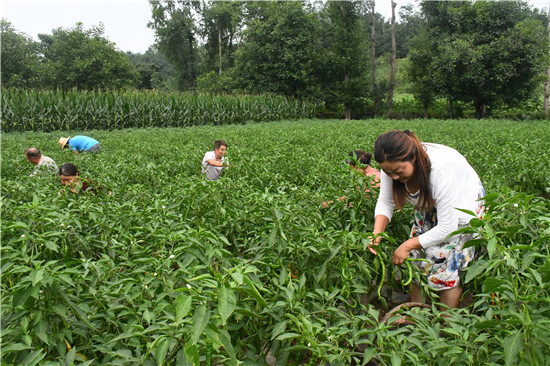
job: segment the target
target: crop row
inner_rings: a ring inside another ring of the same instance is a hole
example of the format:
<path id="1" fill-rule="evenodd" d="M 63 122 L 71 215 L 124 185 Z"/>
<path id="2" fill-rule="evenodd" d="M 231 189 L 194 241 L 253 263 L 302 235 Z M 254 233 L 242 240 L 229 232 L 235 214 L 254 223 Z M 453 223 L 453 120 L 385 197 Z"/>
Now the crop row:
<path id="1" fill-rule="evenodd" d="M 109 130 L 127 128 L 160 127 L 184 127 L 200 125 L 244 124 L 250 121 L 263 122 L 286 119 L 313 118 L 317 106 L 315 104 L 277 96 L 223 96 L 195 95 L 178 93 L 166 94 L 158 92 L 113 91 L 68 91 L 47 91 L 4 89 L 1 96 L 2 132 L 21 131 L 41 131 L 102 129 Z"/>

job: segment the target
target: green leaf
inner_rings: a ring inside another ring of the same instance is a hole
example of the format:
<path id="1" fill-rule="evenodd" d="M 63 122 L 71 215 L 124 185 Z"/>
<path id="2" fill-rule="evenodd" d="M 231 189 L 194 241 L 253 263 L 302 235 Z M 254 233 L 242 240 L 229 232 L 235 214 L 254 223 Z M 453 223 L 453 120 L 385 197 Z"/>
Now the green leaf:
<path id="1" fill-rule="evenodd" d="M 528 270 L 533 276 L 537 283 L 540 287 L 540 288 L 544 288 L 544 284 L 541 275 L 536 270 L 532 268 L 528 268 Z"/>
<path id="2" fill-rule="evenodd" d="M 21 343 L 14 343 L 16 344 L 11 344 L 6 346 L 2 346 L 2 352 L 4 353 L 13 352 L 17 352 L 29 349 L 30 349 L 34 348 Z"/>
<path id="3" fill-rule="evenodd" d="M 28 329 L 29 321 L 27 317 L 24 317 L 21 321 L 21 329 L 24 334 L 26 334 Z"/>
<path id="4" fill-rule="evenodd" d="M 44 243 L 46 247 L 47 248 L 55 252 L 58 252 L 59 248 L 59 246 L 53 242 L 49 240 L 46 240 Z"/>
<path id="5" fill-rule="evenodd" d="M 70 365 L 74 365 L 74 362 L 76 358 L 76 348 L 73 347 L 70 351 L 66 353 L 65 358 L 65 365 L 70 366 Z"/>
<path id="6" fill-rule="evenodd" d="M 159 366 L 163 365 L 165 360 L 166 360 L 166 355 L 168 351 L 169 344 L 169 340 L 166 337 L 162 336 L 155 342 L 153 354 L 156 361 Z"/>
<path id="7" fill-rule="evenodd" d="M 497 240 L 495 237 L 491 237 L 488 241 L 487 246 L 487 250 L 489 257 L 489 258 L 493 259 L 494 258 L 496 253 L 497 253 Z"/>
<path id="8" fill-rule="evenodd" d="M 62 318 L 66 321 L 67 321 L 67 309 L 65 306 L 56 304 L 58 305 L 56 305 L 52 306 L 51 310 Z"/>
<path id="9" fill-rule="evenodd" d="M 484 198 L 484 200 L 486 204 L 496 200 L 499 197 L 498 193 L 488 193 Z"/>
<path id="10" fill-rule="evenodd" d="M 482 220 L 478 218 L 472 218 L 469 223 L 471 227 L 477 228 L 483 226 L 484 223 L 483 220 Z"/>
<path id="11" fill-rule="evenodd" d="M 222 285 L 220 289 L 219 298 L 219 312 L 221 317 L 222 323 L 225 327 L 227 320 L 231 315 L 236 307 L 236 298 L 235 294 L 232 289 L 226 287 Z"/>
<path id="12" fill-rule="evenodd" d="M 198 341 L 203 332 L 207 325 L 210 318 L 211 312 L 204 304 L 198 307 L 194 315 L 193 320 L 193 325 L 192 344 L 195 345 Z"/>
<path id="13" fill-rule="evenodd" d="M 393 352 L 391 355 L 391 365 L 394 366 L 400 366 L 401 364 L 401 359 L 399 355 L 397 353 Z"/>
<path id="14" fill-rule="evenodd" d="M 38 350 L 28 354 L 24 359 L 22 363 L 23 365 L 28 366 L 33 366 L 38 364 L 46 355 L 46 353 L 43 353 L 42 350 Z"/>
<path id="15" fill-rule="evenodd" d="M 481 243 L 482 244 L 485 243 L 485 239 L 471 239 L 466 242 L 463 247 L 465 249 L 470 247 L 474 247 L 479 248 Z"/>
<path id="16" fill-rule="evenodd" d="M 46 332 L 48 328 L 48 323 L 43 319 L 41 319 L 38 324 L 35 328 L 35 334 L 46 344 L 50 345 L 49 339 L 47 334 Z"/>
<path id="17" fill-rule="evenodd" d="M 200 357 L 197 346 L 190 341 L 186 343 L 185 349 L 185 353 L 187 357 L 191 362 L 192 365 L 199 365 L 200 363 Z"/>
<path id="18" fill-rule="evenodd" d="M 287 321 L 285 320 L 282 321 L 275 324 L 272 331 L 271 338 L 272 340 L 282 333 L 286 330 L 286 327 Z"/>
<path id="19" fill-rule="evenodd" d="M 33 271 L 29 276 L 29 277 L 32 281 L 32 285 L 34 286 L 43 279 L 44 271 L 42 270 L 38 270 L 40 271 Z"/>
<path id="20" fill-rule="evenodd" d="M 63 280 L 67 283 L 72 286 L 74 286 L 74 283 L 70 276 L 69 276 L 66 274 L 63 273 L 58 276 L 58 277 Z"/>
<path id="21" fill-rule="evenodd" d="M 484 271 L 487 267 L 489 263 L 485 260 L 476 260 L 469 266 L 465 269 L 466 273 L 466 277 L 465 278 L 464 283 L 468 283 L 473 279 L 475 278 Z"/>
<path id="22" fill-rule="evenodd" d="M 243 277 L 242 273 L 238 272 L 235 272 L 231 273 L 232 278 L 235 280 L 238 285 L 242 285 L 243 283 Z"/>
<path id="23" fill-rule="evenodd" d="M 175 321 L 178 324 L 182 321 L 184 317 L 188 314 L 192 304 L 192 296 L 186 295 L 187 294 L 182 294 L 177 298 L 176 302 Z"/>
<path id="24" fill-rule="evenodd" d="M 119 349 L 114 351 L 113 350 L 112 354 L 124 359 L 131 359 L 132 357 L 132 353 L 130 350 L 126 349 Z"/>
<path id="25" fill-rule="evenodd" d="M 260 294 L 257 289 L 255 285 L 252 281 L 248 276 L 243 276 L 244 281 L 247 283 L 250 288 L 250 292 L 255 299 L 263 306 L 267 306 L 267 303 Z"/>
<path id="26" fill-rule="evenodd" d="M 499 278 L 498 278 L 488 277 L 490 278 L 486 278 L 483 282 L 483 291 L 487 293 L 495 292 L 499 291 L 501 286 L 505 283 L 503 279 Z"/>
<path id="27" fill-rule="evenodd" d="M 236 361 L 236 355 L 235 351 L 231 342 L 231 338 L 227 330 L 223 329 L 219 331 L 218 336 L 219 341 L 223 344 L 224 348 L 229 355 L 232 360 Z"/>
<path id="28" fill-rule="evenodd" d="M 509 366 L 510 365 L 517 365 L 516 361 L 517 355 L 523 347 L 522 336 L 522 331 L 516 331 L 516 332 L 506 337 L 503 341 L 503 345 L 505 360 L 505 365 Z"/>
<path id="29" fill-rule="evenodd" d="M 475 217 L 477 216 L 473 211 L 465 209 L 460 208 L 456 208 L 457 210 L 465 213 Z"/>
<path id="30" fill-rule="evenodd" d="M 514 245 L 510 247 L 510 250 L 514 250 L 527 251 L 533 250 L 533 247 L 532 247 L 528 245 Z"/>
<path id="31" fill-rule="evenodd" d="M 20 306 L 26 303 L 28 299 L 31 295 L 33 292 L 34 287 L 30 286 L 29 287 L 18 290 L 13 296 L 13 305 L 16 307 Z"/>
<path id="32" fill-rule="evenodd" d="M 150 325 L 152 318 L 152 317 L 148 309 L 145 309 L 145 310 L 142 315 L 144 320 L 146 321 L 148 325 Z"/>
<path id="33" fill-rule="evenodd" d="M 528 219 L 526 215 L 524 214 L 523 213 L 520 217 L 520 222 L 523 227 L 526 228 L 528 227 Z"/>
<path id="34" fill-rule="evenodd" d="M 376 348 L 372 347 L 368 348 L 366 348 L 363 354 L 363 365 L 368 364 L 369 361 L 375 356 L 376 352 Z"/>
<path id="35" fill-rule="evenodd" d="M 128 331 L 130 332 L 125 332 L 110 340 L 107 344 L 113 343 L 123 339 L 131 338 L 135 338 L 143 334 L 141 333 L 143 332 L 134 332 Z"/>
<path id="36" fill-rule="evenodd" d="M 276 338 L 278 340 L 283 340 L 291 338 L 295 338 L 299 336 L 300 336 L 300 334 L 291 332 L 287 333 L 285 333 L 281 335 Z"/>
<path id="37" fill-rule="evenodd" d="M 90 322 L 87 317 L 85 313 L 76 305 L 74 304 L 64 292 L 56 287 L 54 287 L 54 288 L 59 295 L 64 299 L 69 306 L 84 323 L 90 328 L 94 330 L 97 330 Z"/>

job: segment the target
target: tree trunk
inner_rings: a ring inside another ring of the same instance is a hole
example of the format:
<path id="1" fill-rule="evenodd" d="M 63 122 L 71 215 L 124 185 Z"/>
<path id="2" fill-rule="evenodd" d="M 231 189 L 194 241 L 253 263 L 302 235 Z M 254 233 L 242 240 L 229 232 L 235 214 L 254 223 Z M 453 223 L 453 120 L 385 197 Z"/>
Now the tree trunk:
<path id="1" fill-rule="evenodd" d="M 347 120 L 351 120 L 352 108 L 352 106 L 348 103 L 346 103 L 345 108 L 346 108 L 345 115 L 345 119 Z M 345 78 L 345 82 L 347 83 L 349 79 L 349 74 L 347 71 L 344 76 Z"/>
<path id="2" fill-rule="evenodd" d="M 371 9 L 372 13 L 371 18 L 371 53 L 372 71 L 373 93 L 374 99 L 373 97 L 374 107 L 374 115 L 376 116 L 379 108 L 379 104 L 377 92 L 376 73 L 376 54 L 375 41 L 376 37 L 375 22 L 375 1 L 371 0 Z"/>
<path id="3" fill-rule="evenodd" d="M 219 74 L 221 77 L 222 73 L 222 42 L 221 33 L 221 29 L 222 28 L 218 27 L 218 39 L 219 57 Z"/>
<path id="4" fill-rule="evenodd" d="M 395 80 L 396 64 L 396 49 L 395 26 L 395 11 L 396 3 L 392 0 L 391 1 L 392 10 L 391 29 L 391 41 L 392 47 L 391 62 L 391 69 L 389 90 L 387 106 L 386 117 L 390 119 L 392 106 Z"/>
<path id="5" fill-rule="evenodd" d="M 424 119 L 428 119 L 428 111 L 429 105 L 428 103 L 424 103 Z"/>
<path id="6" fill-rule="evenodd" d="M 549 108 L 550 86 L 550 64 L 547 69 L 547 76 L 545 84 L 544 101 L 544 110 L 545 118 L 548 119 L 549 117 Z M 549 5 L 548 12 L 548 25 L 547 30 L 550 37 L 550 7 Z"/>
<path id="7" fill-rule="evenodd" d="M 228 43 L 227 60 L 228 66 L 229 68 L 233 66 L 232 57 L 232 47 L 233 33 L 234 32 L 230 31 L 229 41 Z"/>
<path id="8" fill-rule="evenodd" d="M 349 102 L 345 104 L 345 119 L 350 121 L 352 112 L 352 107 L 350 103 Z M 339 5 L 343 21 L 346 22 L 347 18 L 347 15 L 345 10 L 343 6 L 342 5 L 342 0 L 339 0 Z M 349 69 L 346 65 L 346 69 L 344 71 L 344 81 L 346 86 L 349 80 Z M 345 38 L 347 42 L 347 34 L 345 34 Z"/>
<path id="9" fill-rule="evenodd" d="M 483 105 L 478 103 L 475 103 L 476 117 L 478 120 L 482 118 L 483 114 Z"/>
<path id="10" fill-rule="evenodd" d="M 454 118 L 453 107 L 453 99 L 449 99 L 449 115 L 450 119 L 453 119 Z"/>

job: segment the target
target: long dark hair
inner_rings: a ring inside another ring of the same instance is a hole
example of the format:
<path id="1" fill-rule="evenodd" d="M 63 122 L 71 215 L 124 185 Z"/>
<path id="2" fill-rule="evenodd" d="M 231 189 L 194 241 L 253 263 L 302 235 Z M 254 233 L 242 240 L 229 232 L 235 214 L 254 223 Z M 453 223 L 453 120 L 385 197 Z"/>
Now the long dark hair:
<path id="1" fill-rule="evenodd" d="M 374 152 L 375 159 L 379 164 L 386 161 L 393 162 L 412 162 L 414 167 L 414 171 L 419 184 L 419 198 L 417 208 L 425 211 L 435 206 L 435 202 L 432 196 L 429 179 L 429 175 L 431 171 L 431 163 L 425 148 L 421 143 L 416 135 L 408 130 L 403 131 L 399 130 L 393 130 L 384 133 L 375 141 Z M 408 194 L 405 184 L 397 180 L 393 180 L 393 196 L 396 208 L 401 209 Z"/>

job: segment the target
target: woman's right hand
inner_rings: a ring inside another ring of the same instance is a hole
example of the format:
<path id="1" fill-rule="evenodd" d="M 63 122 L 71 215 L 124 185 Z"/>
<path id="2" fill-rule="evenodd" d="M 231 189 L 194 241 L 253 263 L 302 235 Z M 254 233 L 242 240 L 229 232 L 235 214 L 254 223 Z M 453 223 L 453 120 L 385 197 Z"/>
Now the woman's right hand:
<path id="1" fill-rule="evenodd" d="M 375 255 L 377 255 L 377 252 L 374 246 L 378 246 L 382 238 L 381 236 L 377 236 L 379 235 L 374 233 L 373 234 L 370 238 L 370 242 L 368 246 L 369 251 Z"/>

